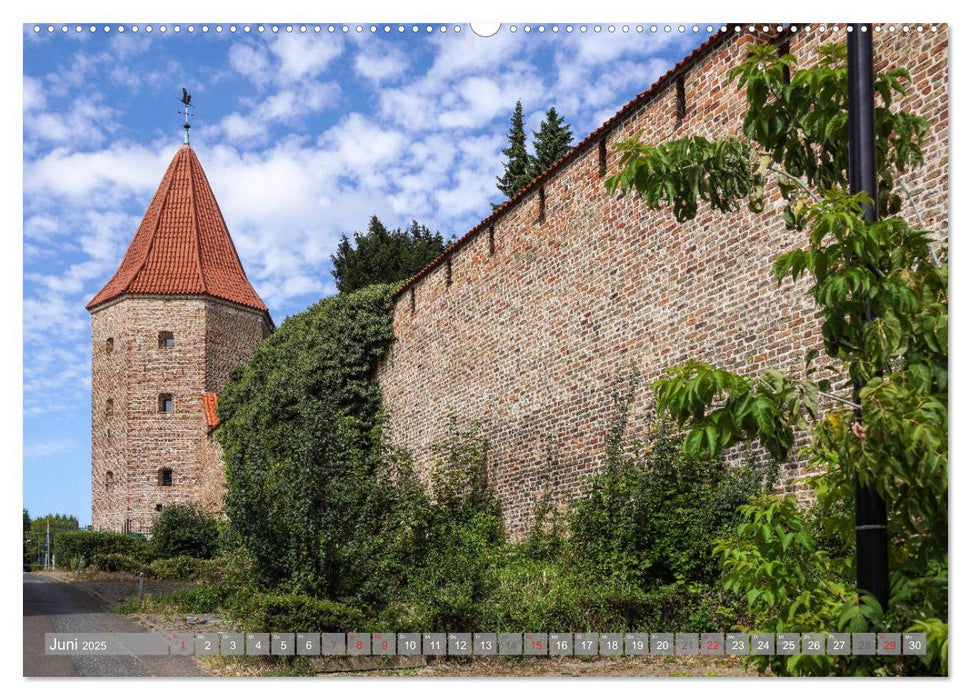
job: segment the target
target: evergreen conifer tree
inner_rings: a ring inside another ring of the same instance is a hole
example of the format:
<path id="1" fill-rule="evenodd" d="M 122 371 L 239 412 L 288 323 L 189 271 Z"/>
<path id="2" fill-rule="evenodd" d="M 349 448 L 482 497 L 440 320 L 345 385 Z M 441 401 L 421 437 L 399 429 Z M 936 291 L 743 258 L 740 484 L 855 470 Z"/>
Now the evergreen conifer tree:
<path id="1" fill-rule="evenodd" d="M 501 151 L 507 158 L 502 176 L 497 178 L 497 188 L 508 197 L 512 196 L 528 183 L 531 178 L 530 157 L 526 148 L 526 138 L 521 100 L 517 101 L 511 120 L 511 124 L 508 137 L 510 145 Z"/>
<path id="2" fill-rule="evenodd" d="M 397 228 L 390 231 L 376 216 L 371 216 L 366 232 L 355 232 L 353 241 L 343 234 L 335 253 L 331 257 L 335 281 L 339 293 L 348 293 L 373 284 L 402 282 L 420 270 L 438 255 L 445 248 L 445 242 L 439 232 L 433 233 L 425 226 L 413 220 L 408 229 Z"/>
<path id="3" fill-rule="evenodd" d="M 569 151 L 572 145 L 573 137 L 570 125 L 565 123 L 563 117 L 557 113 L 555 107 L 550 107 L 538 131 L 534 132 L 533 148 L 535 153 L 530 159 L 529 180 L 542 173 Z"/>

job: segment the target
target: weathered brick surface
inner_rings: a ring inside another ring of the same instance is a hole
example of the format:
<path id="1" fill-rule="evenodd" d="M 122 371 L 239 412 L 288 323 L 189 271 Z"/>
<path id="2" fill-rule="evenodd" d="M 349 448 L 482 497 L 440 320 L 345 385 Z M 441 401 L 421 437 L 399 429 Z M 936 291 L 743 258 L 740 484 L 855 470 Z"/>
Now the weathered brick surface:
<path id="1" fill-rule="evenodd" d="M 451 284 L 442 263 L 417 280 L 397 298 L 393 316 L 396 341 L 378 371 L 392 441 L 412 453 L 420 470 L 428 468 L 432 445 L 442 439 L 448 416 L 481 423 L 489 441 L 488 470 L 502 501 L 510 534 L 517 538 L 530 521 L 535 501 L 547 486 L 559 500 L 577 493 L 587 477 L 603 466 L 605 441 L 619 414 L 615 396 L 623 395 L 632 376 L 635 380 L 629 411 L 628 440 L 644 435 L 650 400 L 648 385 L 668 367 L 695 357 L 746 374 L 776 366 L 799 375 L 806 350 L 819 345 L 818 319 L 803 285 L 774 284 L 770 265 L 779 254 L 801 244 L 800 235 L 784 230 L 777 192 L 759 216 L 744 210 L 726 216 L 705 210 L 693 221 L 678 225 L 669 211 L 651 212 L 634 196 L 608 196 L 596 142 L 555 170 L 544 181 L 545 212 L 539 212 L 539 189 L 529 192 L 497 219 L 492 233 L 485 227 L 451 253 Z M 607 175 L 617 171 L 612 145 L 643 130 L 645 139 L 656 143 L 687 134 L 715 136 L 738 132 L 745 104 L 726 73 L 744 57 L 751 35 L 731 35 L 694 60 L 685 73 L 686 116 L 678 120 L 675 83 L 647 99 L 607 134 Z M 925 225 L 943 240 L 947 235 L 947 30 L 874 34 L 878 63 L 905 66 L 916 80 L 906 105 L 932 122 L 925 146 L 926 166 L 904 178 L 921 207 Z M 791 50 L 804 63 L 823 40 L 844 39 L 844 33 L 798 32 L 790 37 Z M 783 474 L 783 488 L 789 488 L 801 469 L 794 463 Z"/>
<path id="2" fill-rule="evenodd" d="M 95 529 L 123 530 L 127 526 L 136 531 L 150 532 L 159 507 L 186 501 L 196 502 L 215 512 L 221 509 L 224 476 L 219 447 L 206 427 L 201 394 L 222 389 L 232 368 L 244 362 L 269 330 L 269 319 L 263 312 L 207 297 L 127 296 L 92 311 L 92 522 Z M 175 410 L 169 413 L 159 412 L 159 394 L 172 394 Z M 159 332 L 172 332 L 174 347 L 160 345 Z M 161 484 L 161 470 L 172 469 L 172 485 Z M 112 339 L 112 352 L 107 349 L 108 337 Z M 109 399 L 114 407 L 109 413 L 106 409 Z"/>

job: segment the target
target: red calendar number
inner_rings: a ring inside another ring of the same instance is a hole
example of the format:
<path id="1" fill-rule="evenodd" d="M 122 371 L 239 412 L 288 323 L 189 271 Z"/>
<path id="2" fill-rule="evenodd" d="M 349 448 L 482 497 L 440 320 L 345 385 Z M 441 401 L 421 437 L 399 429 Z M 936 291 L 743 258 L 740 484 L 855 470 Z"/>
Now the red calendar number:
<path id="1" fill-rule="evenodd" d="M 363 649 L 363 642 L 359 640 L 359 641 L 356 642 L 356 649 L 360 650 Z"/>
<path id="2" fill-rule="evenodd" d="M 709 650 L 718 650 L 719 648 L 719 644 L 718 640 L 708 640 L 707 643 L 707 647 L 705 647 Z"/>
<path id="3" fill-rule="evenodd" d="M 383 650 L 387 650 L 388 648 L 388 642 L 386 641 L 382 641 L 381 645 L 381 649 Z"/>
<path id="4" fill-rule="evenodd" d="M 887 651 L 896 651 L 897 646 L 895 640 L 885 640 L 883 649 Z"/>
<path id="5" fill-rule="evenodd" d="M 533 640 L 531 643 L 532 647 L 530 647 L 534 650 L 542 650 L 543 648 L 543 644 L 542 640 Z"/>

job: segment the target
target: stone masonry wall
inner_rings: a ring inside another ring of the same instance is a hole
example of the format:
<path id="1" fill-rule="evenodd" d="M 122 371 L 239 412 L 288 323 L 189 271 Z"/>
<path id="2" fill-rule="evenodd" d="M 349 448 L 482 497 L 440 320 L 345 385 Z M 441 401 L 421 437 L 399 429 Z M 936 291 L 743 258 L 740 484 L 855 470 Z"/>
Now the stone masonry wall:
<path id="1" fill-rule="evenodd" d="M 679 225 L 670 211 L 652 212 L 635 196 L 608 196 L 603 181 L 618 168 L 612 145 L 643 130 L 643 140 L 658 143 L 692 133 L 712 137 L 739 132 L 745 101 L 726 74 L 744 58 L 752 35 L 732 32 L 709 43 L 683 70 L 686 113 L 679 118 L 675 79 L 646 96 L 605 133 L 606 169 L 602 170 L 603 147 L 595 140 L 548 174 L 543 181 L 450 251 L 440 263 L 400 292 L 392 315 L 396 340 L 378 370 L 392 442 L 412 453 L 420 472 L 431 465 L 431 446 L 443 438 L 449 415 L 464 423 L 479 420 L 488 443 L 487 468 L 501 499 L 510 536 L 520 537 L 531 520 L 535 502 L 547 488 L 560 501 L 578 493 L 587 478 L 603 466 L 606 439 L 622 413 L 628 414 L 627 440 L 643 437 L 650 405 L 649 384 L 667 367 L 695 358 L 748 374 L 776 366 L 799 375 L 807 349 L 819 346 L 818 317 L 803 285 L 775 284 L 770 265 L 779 254 L 801 244 L 799 235 L 785 230 L 777 191 L 760 215 L 744 209 L 726 216 L 703 209 L 695 220 Z M 922 210 L 924 224 L 943 240 L 947 235 L 947 29 L 939 25 L 937 31 L 874 34 L 878 65 L 903 65 L 916 79 L 907 104 L 933 124 L 925 144 L 926 166 L 904 178 Z M 787 36 L 791 50 L 804 66 L 822 41 L 844 40 L 845 34 L 800 31 Z M 793 463 L 782 477 L 789 490 L 802 469 Z"/>
<path id="2" fill-rule="evenodd" d="M 160 507 L 189 500 L 218 511 L 224 479 L 220 453 L 206 426 L 201 394 L 222 388 L 232 367 L 245 361 L 267 331 L 265 315 L 208 298 L 152 297 L 129 297 L 97 310 L 92 314 L 93 365 L 92 370 L 92 490 L 93 528 L 119 530 L 126 527 L 149 534 Z M 175 409 L 168 413 L 159 411 L 160 394 L 172 394 Z M 174 334 L 174 347 L 165 347 L 159 340 L 160 331 Z M 162 469 L 172 469 L 172 485 L 162 485 Z M 110 398 L 115 408 L 108 415 L 104 406 Z M 113 350 L 109 353 L 105 342 L 113 337 Z M 114 474 L 109 487 L 108 470 Z"/>

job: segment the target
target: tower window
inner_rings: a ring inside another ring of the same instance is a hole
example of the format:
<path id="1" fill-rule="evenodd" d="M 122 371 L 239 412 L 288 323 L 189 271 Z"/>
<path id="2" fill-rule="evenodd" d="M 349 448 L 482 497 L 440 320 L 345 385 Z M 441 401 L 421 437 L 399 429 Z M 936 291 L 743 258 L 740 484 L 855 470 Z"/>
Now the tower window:
<path id="1" fill-rule="evenodd" d="M 105 410 L 105 415 L 110 417 L 113 413 L 114 407 L 114 402 L 112 398 L 106 399 Z"/>
<path id="2" fill-rule="evenodd" d="M 159 348 L 170 348 L 174 347 L 174 336 L 172 332 L 166 331 L 160 331 L 158 337 L 158 344 Z"/>
<path id="3" fill-rule="evenodd" d="M 495 252 L 495 226 L 490 224 L 489 231 L 489 240 L 488 238 L 489 246 L 489 255 L 493 255 Z"/>
<path id="4" fill-rule="evenodd" d="M 542 223 L 545 221 L 546 207 L 546 192 L 545 187 L 540 187 L 538 193 L 538 215 L 535 223 Z"/>
<path id="5" fill-rule="evenodd" d="M 162 504 L 156 504 L 155 509 L 156 512 L 161 512 L 163 508 Z"/>
<path id="6" fill-rule="evenodd" d="M 173 482 L 173 473 L 172 469 L 162 469 L 159 473 L 159 486 L 172 486 Z"/>
<path id="7" fill-rule="evenodd" d="M 452 262 L 451 258 L 446 258 L 446 286 L 451 286 L 453 280 L 452 273 Z"/>
<path id="8" fill-rule="evenodd" d="M 170 413 L 174 411 L 174 400 L 172 394 L 159 394 L 158 401 L 158 411 L 162 413 Z"/>
<path id="9" fill-rule="evenodd" d="M 108 470 L 105 474 L 105 487 L 111 487 L 114 483 L 114 475 L 112 471 Z"/>
<path id="10" fill-rule="evenodd" d="M 607 147 L 606 136 L 598 142 L 598 165 L 599 175 L 602 177 L 606 175 L 607 171 Z"/>
<path id="11" fill-rule="evenodd" d="M 113 337 L 108 337 L 105 343 L 105 350 L 107 354 L 112 354 L 114 346 L 114 341 Z"/>

